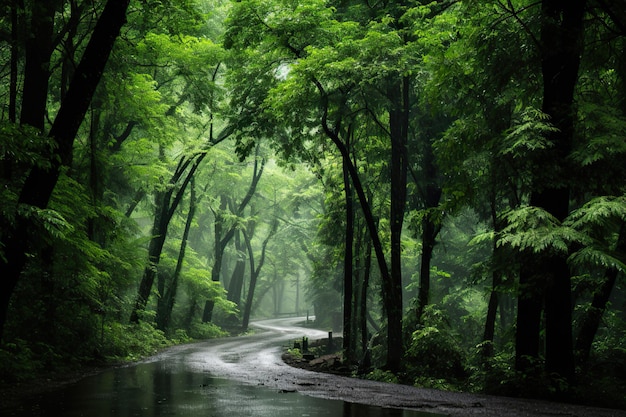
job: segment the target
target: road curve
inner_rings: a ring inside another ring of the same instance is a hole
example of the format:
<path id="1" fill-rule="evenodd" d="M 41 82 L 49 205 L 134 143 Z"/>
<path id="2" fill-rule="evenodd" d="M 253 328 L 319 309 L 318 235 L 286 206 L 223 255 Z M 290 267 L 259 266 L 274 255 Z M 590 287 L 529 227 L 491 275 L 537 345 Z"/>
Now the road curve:
<path id="1" fill-rule="evenodd" d="M 404 408 L 452 416 L 511 417 L 515 416 L 540 417 L 546 416 L 597 417 L 626 417 L 626 411 L 587 407 L 540 401 L 450 392 L 363 380 L 307 371 L 288 366 L 281 360 L 282 346 L 286 346 L 295 340 L 307 335 L 311 340 L 327 337 L 327 332 L 299 326 L 303 321 L 302 317 L 261 321 L 251 324 L 257 331 L 249 335 L 208 341 L 173 347 L 146 361 L 183 362 L 190 370 L 204 372 L 215 377 L 232 379 L 246 383 L 289 392 L 296 391 L 309 396 L 387 407 Z"/>

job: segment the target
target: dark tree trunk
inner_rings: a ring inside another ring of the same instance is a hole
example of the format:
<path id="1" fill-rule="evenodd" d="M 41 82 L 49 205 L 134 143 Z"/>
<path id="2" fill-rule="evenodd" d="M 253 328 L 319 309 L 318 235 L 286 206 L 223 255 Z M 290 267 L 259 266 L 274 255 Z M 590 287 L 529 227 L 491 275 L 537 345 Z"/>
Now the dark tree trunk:
<path id="1" fill-rule="evenodd" d="M 236 252 L 237 250 L 235 267 L 233 270 L 228 288 L 227 299 L 237 304 L 238 307 L 241 307 L 242 292 L 243 288 L 244 276 L 246 267 L 245 251 L 244 253 L 245 246 L 245 242 L 241 242 L 241 231 L 237 231 L 234 236 Z"/>
<path id="2" fill-rule="evenodd" d="M 594 293 L 592 303 L 586 314 L 582 317 L 578 335 L 575 346 L 576 358 L 579 365 L 584 366 L 589 358 L 593 341 L 601 322 L 602 317 L 607 308 L 608 303 L 619 274 L 618 269 L 611 269 L 606 271 L 604 280 Z M 622 224 L 616 248 L 616 253 L 622 253 L 626 252 L 626 226 Z"/>
<path id="3" fill-rule="evenodd" d="M 278 224 L 275 220 L 272 224 L 269 234 L 263 242 L 262 246 L 261 255 L 258 266 L 255 267 L 254 257 L 250 240 L 246 233 L 244 236 L 245 242 L 249 254 L 251 275 L 250 279 L 250 283 L 245 303 L 242 321 L 242 327 L 244 331 L 248 328 L 258 277 L 265 261 L 267 245 L 276 231 Z"/>
<path id="4" fill-rule="evenodd" d="M 574 116 L 573 101 L 583 47 L 582 38 L 584 27 L 585 0 L 574 0 L 566 2 L 558 0 L 543 0 L 542 5 L 542 19 L 541 38 L 543 47 L 542 54 L 542 68 L 544 92 L 542 108 L 543 112 L 550 116 L 552 122 L 558 130 L 550 135 L 550 140 L 555 146 L 554 160 L 548 163 L 567 168 L 567 158 L 572 146 L 574 133 Z M 546 325 L 546 370 L 572 381 L 574 376 L 574 365 L 572 331 L 572 311 L 571 278 L 565 255 L 550 257 L 543 263 L 549 273 L 545 301 Z M 557 173 L 557 184 L 550 184 L 544 189 L 536 189 L 531 196 L 531 204 L 545 209 L 562 222 L 569 214 L 569 200 L 570 194 L 567 182 L 569 174 L 566 169 Z"/>
<path id="5" fill-rule="evenodd" d="M 158 266 L 163 248 L 167 235 L 167 231 L 169 224 L 169 220 L 167 214 L 169 206 L 166 201 L 166 193 L 157 190 L 155 197 L 156 206 L 151 235 L 153 236 L 149 243 L 148 254 L 148 263 L 145 268 L 139 287 L 134 309 L 131 314 L 129 322 L 134 323 L 138 323 L 140 319 L 140 315 L 144 311 L 151 293 L 154 281 L 157 276 Z M 163 291 L 164 283 L 160 283 L 160 291 Z"/>
<path id="6" fill-rule="evenodd" d="M 149 244 L 148 253 L 148 263 L 145 269 L 139 286 L 137 298 L 129 320 L 132 323 L 138 323 L 141 313 L 145 310 L 158 270 L 158 266 L 166 238 L 170 222 L 182 199 L 187 187 L 192 180 L 200 164 L 206 155 L 206 152 L 189 157 L 181 157 L 177 167 L 170 180 L 166 191 L 159 191 L 155 193 L 155 214 L 152 231 L 152 238 Z"/>
<path id="7" fill-rule="evenodd" d="M 228 203 L 228 198 L 224 195 L 220 195 L 220 203 L 219 212 L 215 213 L 214 230 L 215 241 L 214 256 L 214 262 L 212 270 L 212 281 L 216 283 L 220 281 L 223 256 L 227 241 L 223 240 L 223 232 L 224 220 L 222 213 L 227 209 Z"/>
<path id="8" fill-rule="evenodd" d="M 543 294 L 542 285 L 536 277 L 532 275 L 532 271 L 528 264 L 523 263 L 520 271 L 517 315 L 516 322 L 516 357 L 515 364 L 517 370 L 526 374 L 531 374 L 536 371 L 537 361 L 539 359 L 540 347 L 540 336 Z"/>
<path id="9" fill-rule="evenodd" d="M 368 239 L 366 244 L 363 277 L 360 290 L 361 290 L 360 299 L 360 315 L 359 319 L 360 323 L 361 339 L 361 346 L 362 352 L 366 352 L 368 350 L 369 336 L 367 321 L 368 312 L 367 301 L 372 259 L 372 250 L 371 239 Z"/>
<path id="10" fill-rule="evenodd" d="M 165 291 L 158 304 L 156 320 L 157 328 L 163 331 L 168 330 L 177 293 L 179 281 L 185 256 L 189 234 L 195 213 L 196 209 L 196 202 L 195 181 L 192 177 L 190 184 L 190 194 L 189 209 L 181 242 L 179 253 L 175 270 L 170 284 Z"/>
<path id="11" fill-rule="evenodd" d="M 389 113 L 391 148 L 391 181 L 390 210 L 391 254 L 391 273 L 388 281 L 383 281 L 383 293 L 388 320 L 387 359 L 386 368 L 392 371 L 399 371 L 404 350 L 402 328 L 403 303 L 402 298 L 402 276 L 401 259 L 402 251 L 401 242 L 407 191 L 408 156 L 407 149 L 409 118 L 409 91 L 410 85 L 409 78 L 405 77 L 400 83 L 389 89 L 389 98 L 392 104 Z"/>
<path id="12" fill-rule="evenodd" d="M 550 117 L 552 123 L 558 130 L 548 136 L 554 147 L 547 151 L 542 165 L 536 167 L 536 175 L 530 203 L 545 210 L 562 222 L 569 213 L 568 156 L 572 146 L 574 131 L 574 116 L 573 101 L 582 51 L 583 19 L 586 1 L 576 0 L 565 2 L 558 0 L 544 0 L 542 4 L 541 37 L 542 51 L 543 98 L 542 111 Z M 516 364 L 523 370 L 525 354 L 536 357 L 538 353 L 533 345 L 539 338 L 539 329 L 536 311 L 526 311 L 526 306 L 536 310 L 539 297 L 535 295 L 540 287 L 538 283 L 540 279 L 545 283 L 543 290 L 545 305 L 546 343 L 545 354 L 547 371 L 572 381 L 574 374 L 574 359 L 573 355 L 571 277 L 566 261 L 568 255 L 540 254 L 526 267 L 531 269 L 521 276 L 521 290 L 518 308 Z M 532 325 L 525 324 L 524 314 L 532 316 Z"/>
<path id="13" fill-rule="evenodd" d="M 351 181 L 359 201 L 372 242 L 381 275 L 381 279 L 383 284 L 385 304 L 389 303 L 393 297 L 389 295 L 388 286 L 395 287 L 392 283 L 392 279 L 391 274 L 385 259 L 383 248 L 377 228 L 377 224 L 366 196 L 357 170 L 350 160 L 350 154 L 348 149 L 337 132 L 328 124 L 329 97 L 321 83 L 314 79 L 313 82 L 321 95 L 321 107 L 322 113 L 321 124 L 324 131 L 327 136 L 334 144 L 342 156 L 342 160 L 347 166 Z M 389 309 L 393 311 L 391 317 L 387 314 L 388 328 L 391 328 L 393 343 L 390 342 L 388 337 L 388 347 L 392 347 L 390 352 L 388 348 L 389 369 L 393 369 L 399 362 L 402 355 L 403 346 L 397 342 L 402 340 L 402 328 L 401 313 L 398 320 L 398 310 L 402 310 L 401 306 Z"/>
<path id="14" fill-rule="evenodd" d="M 424 210 L 427 212 L 422 220 L 422 249 L 420 267 L 420 283 L 417 301 L 416 322 L 417 326 L 422 324 L 424 310 L 429 303 L 431 275 L 430 276 L 431 263 L 437 237 L 441 229 L 440 219 L 435 219 L 431 211 L 439 205 L 442 192 L 439 182 L 438 174 L 431 139 L 425 138 L 419 147 L 421 154 L 421 182 L 414 174 L 414 180 L 417 186 L 422 189 L 424 204 Z M 420 183 L 425 184 L 420 187 Z"/>
<path id="15" fill-rule="evenodd" d="M 349 174 L 347 170 L 347 165 L 344 161 L 343 166 L 343 174 L 345 201 L 345 211 L 346 217 L 344 251 L 343 286 L 343 341 L 344 361 L 351 364 L 354 360 L 353 343 L 353 298 L 353 259 L 354 237 L 354 215 L 353 200 L 350 182 Z"/>
<path id="16" fill-rule="evenodd" d="M 215 258 L 212 273 L 212 281 L 219 282 L 220 278 L 224 251 L 227 245 L 233 237 L 236 230 L 234 225 L 223 235 L 223 225 L 218 213 L 215 220 Z M 257 147 L 257 157 L 255 160 L 253 173 L 251 183 L 246 194 L 235 211 L 234 215 L 241 216 L 255 193 L 256 189 L 264 170 L 265 161 L 263 160 L 259 163 Z M 203 316 L 203 322 L 209 322 L 212 320 L 213 311 L 215 304 L 212 300 L 206 300 Z M 220 211 L 226 210 L 227 204 L 226 199 L 224 196 L 220 204 Z"/>
<path id="17" fill-rule="evenodd" d="M 111 51 L 122 27 L 126 21 L 126 12 L 130 0 L 108 0 L 97 23 L 70 85 L 68 92 L 56 117 L 49 134 L 57 145 L 55 151 L 58 158 L 52 158 L 50 168 L 33 167 L 22 188 L 19 199 L 19 203 L 43 208 L 47 207 L 48 202 L 59 178 L 61 165 L 69 166 L 72 158 L 72 149 L 75 137 L 87 111 Z M 4 243 L 6 257 L 0 260 L 0 272 L 3 277 L 0 286 L 0 338 L 4 325 L 9 301 L 26 261 L 26 237 L 29 233 L 28 219 L 19 218 L 14 231 L 8 235 Z M 40 123 L 38 117 L 31 120 L 34 124 Z M 37 95 L 42 93 L 32 92 Z"/>
<path id="18" fill-rule="evenodd" d="M 502 273 L 498 267 L 499 263 L 501 249 L 498 245 L 494 237 L 492 245 L 492 286 L 488 306 L 483 337 L 483 342 L 486 342 L 482 351 L 482 353 L 485 357 L 489 357 L 493 356 L 494 350 L 493 344 L 495 333 L 495 328 L 497 311 L 499 304 L 499 298 L 500 287 L 502 283 Z M 496 204 L 495 192 L 492 192 L 490 200 L 491 212 L 491 219 L 495 235 L 497 236 L 501 229 L 498 219 Z M 493 190 L 495 190 L 495 181 L 492 181 Z M 494 172 L 493 165 L 491 171 Z"/>
<path id="19" fill-rule="evenodd" d="M 33 126 L 43 132 L 46 112 L 50 71 L 50 62 L 53 46 L 55 13 L 59 6 L 59 0 L 46 0 L 42 1 L 36 1 L 32 4 L 30 28 L 32 33 L 26 38 L 23 95 L 20 120 L 21 124 Z"/>

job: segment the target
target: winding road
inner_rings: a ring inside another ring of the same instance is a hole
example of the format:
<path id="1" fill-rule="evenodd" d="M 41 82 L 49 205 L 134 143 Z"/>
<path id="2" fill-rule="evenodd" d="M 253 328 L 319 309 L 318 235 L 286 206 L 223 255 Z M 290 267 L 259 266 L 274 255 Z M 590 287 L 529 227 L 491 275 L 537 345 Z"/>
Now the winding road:
<path id="1" fill-rule="evenodd" d="M 626 411 L 597 408 L 521 399 L 449 392 L 376 382 L 308 371 L 288 366 L 281 359 L 281 347 L 305 336 L 312 340 L 327 337 L 327 333 L 297 325 L 303 322 L 303 318 L 292 318 L 261 321 L 251 324 L 257 330 L 254 334 L 233 338 L 221 339 L 175 347 L 153 357 L 148 360 L 170 362 L 185 361 L 187 367 L 195 371 L 205 372 L 215 377 L 236 380 L 244 383 L 286 392 L 296 391 L 309 396 L 378 406 L 410 409 L 442 415 L 457 416 L 527 416 L 532 417 L 551 416 L 602 417 L 626 417 Z"/>
<path id="2" fill-rule="evenodd" d="M 20 417 L 93 416 L 101 417 L 140 416 L 149 417 L 179 415 L 190 417 L 285 417 L 303 416 L 320 417 L 419 417 L 454 416 L 506 417 L 511 416 L 545 417 L 550 416 L 593 417 L 626 417 L 626 411 L 481 395 L 448 392 L 383 383 L 308 371 L 286 365 L 281 358 L 282 348 L 305 336 L 312 340 L 327 337 L 327 333 L 298 325 L 305 319 L 292 318 L 259 321 L 252 324 L 256 332 L 245 336 L 211 340 L 173 347 L 138 363 L 106 370 L 59 389 L 8 403 L 0 400 L 0 415 Z"/>

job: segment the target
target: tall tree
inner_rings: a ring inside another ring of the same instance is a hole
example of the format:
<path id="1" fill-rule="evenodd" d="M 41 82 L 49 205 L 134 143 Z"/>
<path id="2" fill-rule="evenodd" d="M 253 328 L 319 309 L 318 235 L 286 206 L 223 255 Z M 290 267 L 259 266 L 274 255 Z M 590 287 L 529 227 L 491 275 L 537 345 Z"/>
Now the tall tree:
<path id="1" fill-rule="evenodd" d="M 531 205 L 544 209 L 559 221 L 563 221 L 569 213 L 570 193 L 568 156 L 572 149 L 574 137 L 574 93 L 577 83 L 583 44 L 585 1 L 579 0 L 566 3 L 552 0 L 543 0 L 541 7 L 541 64 L 543 79 L 543 96 L 542 111 L 549 116 L 552 123 L 556 128 L 548 137 L 551 147 L 544 160 L 544 165 L 536 167 L 548 171 L 548 176 L 536 174 L 530 200 Z M 574 374 L 574 364 L 572 338 L 571 278 L 565 255 L 542 254 L 538 262 L 531 263 L 523 272 L 521 285 L 530 284 L 531 288 L 522 291 L 520 296 L 521 306 L 518 310 L 518 325 L 527 321 L 530 326 L 520 326 L 516 337 L 518 349 L 516 353 L 518 369 L 523 370 L 524 356 L 538 357 L 539 324 L 540 316 L 537 311 L 541 303 L 540 299 L 542 291 L 537 291 L 537 286 L 543 285 L 537 279 L 541 276 L 545 283 L 546 341 L 546 369 L 572 381 Z M 523 308 L 527 303 L 531 307 L 528 311 Z M 533 346 L 528 345 L 533 340 Z"/>
<path id="2" fill-rule="evenodd" d="M 122 27 L 126 21 L 126 13 L 130 0 L 108 0 L 91 35 L 89 42 L 77 67 L 62 104 L 48 133 L 55 145 L 48 167 L 33 166 L 20 191 L 18 204 L 37 209 L 45 209 L 57 182 L 63 166 L 68 166 L 72 159 L 72 150 L 75 137 L 87 111 L 113 47 Z M 6 313 L 11 296 L 27 260 L 28 247 L 24 236 L 28 236 L 30 222 L 27 216 L 21 215 L 16 218 L 13 230 L 3 233 L 3 245 L 6 249 L 5 255 L 0 262 L 0 269 L 5 277 L 2 281 L 2 295 L 0 299 L 0 336 L 6 319 Z M 37 32 L 33 42 L 46 42 L 52 37 L 48 32 Z M 38 10 L 49 10 L 50 2 L 34 2 L 34 7 Z M 41 65 L 43 61 L 37 56 L 27 65 Z M 47 88 L 42 91 L 33 91 L 32 95 L 47 96 Z M 39 31 L 48 24 L 47 20 L 35 29 Z M 46 71 L 45 65 L 32 71 Z M 36 119 L 27 124 L 39 124 Z M 45 53 L 45 48 L 39 52 Z M 34 106 L 39 109 L 40 104 Z"/>

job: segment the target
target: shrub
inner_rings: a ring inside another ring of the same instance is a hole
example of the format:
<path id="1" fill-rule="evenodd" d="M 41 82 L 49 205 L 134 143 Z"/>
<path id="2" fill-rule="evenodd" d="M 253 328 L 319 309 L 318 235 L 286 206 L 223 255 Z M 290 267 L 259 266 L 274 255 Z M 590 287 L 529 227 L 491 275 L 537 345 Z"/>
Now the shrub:
<path id="1" fill-rule="evenodd" d="M 428 326 L 413 332 L 410 344 L 406 354 L 407 371 L 410 378 L 419 386 L 440 387 L 449 383 L 451 387 L 467 376 L 465 365 L 465 355 L 456 339 L 451 332 L 445 329 L 441 330 L 432 326 Z"/>
<path id="2" fill-rule="evenodd" d="M 382 382 L 393 383 L 399 383 L 398 377 L 394 373 L 380 369 L 376 369 L 371 372 L 365 375 L 364 379 Z"/>

